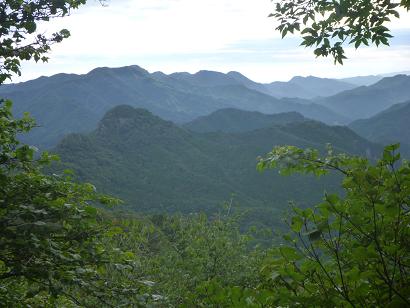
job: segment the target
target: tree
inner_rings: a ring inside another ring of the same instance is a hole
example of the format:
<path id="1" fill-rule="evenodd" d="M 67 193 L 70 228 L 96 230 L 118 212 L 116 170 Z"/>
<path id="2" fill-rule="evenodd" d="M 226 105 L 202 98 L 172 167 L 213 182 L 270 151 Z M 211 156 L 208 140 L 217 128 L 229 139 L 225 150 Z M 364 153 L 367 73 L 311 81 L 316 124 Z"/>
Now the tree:
<path id="1" fill-rule="evenodd" d="M 121 250 L 109 239 L 122 232 L 121 228 L 113 226 L 110 219 L 106 219 L 103 211 L 97 206 L 118 204 L 119 200 L 97 193 L 94 185 L 77 183 L 68 171 L 63 175 L 48 175 L 44 173 L 43 168 L 58 158 L 45 152 L 37 159 L 36 148 L 21 144 L 16 135 L 30 131 L 35 125 L 35 121 L 26 114 L 20 119 L 15 119 L 12 114 L 12 102 L 0 98 L 0 305 L 7 307 L 76 307 L 80 306 L 93 307 L 100 305 L 107 307 L 114 307 L 118 305 L 137 306 L 147 298 L 139 293 L 146 286 L 142 283 L 129 284 L 129 273 L 135 266 L 135 256 L 130 252 Z M 85 4 L 86 0 L 5 0 L 0 3 L 0 85 L 14 74 L 20 74 L 20 60 L 48 61 L 46 55 L 52 44 L 60 42 L 69 36 L 69 32 L 64 29 L 48 37 L 36 32 L 38 22 L 65 16 L 80 5 Z"/>
<path id="2" fill-rule="evenodd" d="M 356 307 L 383 306 L 406 307 L 410 305 L 410 171 L 410 165 L 407 161 L 400 162 L 399 145 L 392 145 L 385 148 L 382 159 L 373 164 L 364 158 L 340 154 L 336 155 L 330 148 L 326 157 L 321 157 L 316 150 L 304 150 L 291 146 L 277 147 L 258 163 L 259 169 L 278 168 L 282 172 L 287 174 L 296 172 L 311 173 L 319 176 L 332 171 L 338 172 L 344 177 L 342 185 L 345 191 L 344 196 L 326 194 L 323 202 L 313 208 L 301 209 L 294 206 L 292 215 L 288 221 L 292 234 L 283 236 L 290 243 L 272 250 L 272 255 L 263 269 L 266 279 L 265 287 L 273 288 L 275 296 L 274 304 L 278 306 L 287 306 L 298 303 L 308 306 L 330 306 L 334 307 L 349 306 Z"/>
<path id="3" fill-rule="evenodd" d="M 229 217 L 229 214 L 223 214 L 211 219 L 206 214 L 194 214 L 187 216 L 176 216 L 168 217 L 157 214 L 153 219 L 163 238 L 161 242 L 162 254 L 153 263 L 160 263 L 160 268 L 154 268 L 154 272 L 157 277 L 158 285 L 155 289 L 166 298 L 170 306 L 199 307 L 219 306 L 217 302 L 213 302 L 221 291 L 225 291 L 230 288 L 256 284 L 256 280 L 259 257 L 259 252 L 250 245 L 250 237 L 240 233 L 236 217 Z"/>
<path id="4" fill-rule="evenodd" d="M 97 193 L 92 185 L 75 183 L 69 176 L 43 175 L 41 168 L 55 158 L 45 153 L 38 159 L 34 158 L 35 149 L 26 145 L 21 145 L 16 138 L 17 134 L 29 131 L 34 125 L 34 121 L 26 115 L 21 119 L 13 119 L 10 101 L 0 101 L 0 302 L 6 306 L 21 305 L 25 306 L 40 302 L 51 303 L 60 299 L 80 306 L 83 300 L 75 295 L 79 293 L 77 286 L 81 286 L 81 292 L 87 292 L 87 297 L 101 300 L 122 292 L 109 289 L 107 280 L 101 273 L 101 267 L 108 263 L 126 264 L 122 251 L 110 250 L 101 243 L 112 228 L 103 222 L 100 213 L 95 207 L 98 203 L 115 204 L 117 200 Z M 98 294 L 100 286 L 104 288 L 106 295 Z"/>
<path id="5" fill-rule="evenodd" d="M 410 0 L 404 0 L 399 1 L 389 0 L 382 1 L 376 0 L 342 0 L 338 1 L 334 0 L 281 0 L 276 5 L 275 12 L 269 15 L 276 18 L 281 24 L 276 28 L 284 37 L 289 33 L 300 32 L 302 35 L 302 41 L 301 45 L 308 47 L 317 46 L 313 53 L 317 56 L 327 56 L 331 55 L 334 59 L 335 63 L 343 64 L 343 60 L 346 59 L 344 48 L 347 44 L 353 44 L 357 48 L 363 44 L 389 45 L 389 40 L 392 36 L 389 29 L 385 25 L 392 17 L 399 18 L 398 8 L 410 10 Z"/>
<path id="6" fill-rule="evenodd" d="M 48 58 L 45 54 L 49 51 L 52 44 L 57 43 L 70 36 L 69 31 L 65 29 L 47 36 L 45 34 L 36 32 L 38 23 L 42 21 L 48 21 L 53 18 L 59 17 L 63 17 L 69 14 L 72 9 L 75 9 L 86 3 L 86 0 L 64 0 L 60 1 L 50 0 L 4 0 L 0 2 L 0 85 L 7 79 L 11 79 L 12 74 L 21 74 L 20 67 L 21 61 L 33 59 L 37 61 L 47 62 Z"/>
<path id="7" fill-rule="evenodd" d="M 11 101 L 0 100 L 0 300 L 1 306 L 10 307 L 95 307 L 101 304 L 105 307 L 130 306 L 137 306 L 149 300 L 148 287 L 143 281 L 135 280 L 138 267 L 135 254 L 122 248 L 117 238 L 131 236 L 125 234 L 123 226 L 118 226 L 111 215 L 107 215 L 101 208 L 102 205 L 117 205 L 119 200 L 97 193 L 94 185 L 75 183 L 69 171 L 64 175 L 45 175 L 42 169 L 58 157 L 43 153 L 39 159 L 35 159 L 35 148 L 20 143 L 15 136 L 29 131 L 36 123 L 26 114 L 22 119 L 15 119 L 11 112 Z M 133 234 L 133 240 L 140 234 Z"/>

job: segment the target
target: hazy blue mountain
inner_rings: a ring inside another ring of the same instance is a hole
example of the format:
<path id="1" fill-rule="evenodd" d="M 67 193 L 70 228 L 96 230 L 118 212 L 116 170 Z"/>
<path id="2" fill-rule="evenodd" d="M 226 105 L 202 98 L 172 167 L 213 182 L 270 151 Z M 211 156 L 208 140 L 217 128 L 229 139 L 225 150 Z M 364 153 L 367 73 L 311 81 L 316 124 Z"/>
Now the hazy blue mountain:
<path id="1" fill-rule="evenodd" d="M 384 78 L 375 84 L 368 86 L 364 86 L 351 90 L 342 92 L 333 96 L 317 100 L 317 102 L 333 110 L 338 113 L 355 120 L 357 119 L 368 118 L 384 110 L 397 103 L 403 102 L 410 99 L 410 76 L 404 75 L 396 75 L 398 76 Z"/>
<path id="2" fill-rule="evenodd" d="M 236 103 L 232 107 L 236 109 L 240 109 L 250 111 L 258 111 L 267 114 L 296 111 L 308 118 L 320 121 L 329 124 L 343 124 L 349 122 L 349 118 L 342 116 L 322 105 L 316 104 L 309 100 L 297 98 L 285 98 L 277 99 L 255 90 L 252 90 L 242 85 L 228 85 L 224 86 L 218 86 L 203 88 L 201 92 L 220 101 L 227 101 Z"/>
<path id="3" fill-rule="evenodd" d="M 289 82 L 291 84 L 297 85 L 302 88 L 305 89 L 306 93 L 311 93 L 310 95 L 306 94 L 305 98 L 313 98 L 319 96 L 329 96 L 334 95 L 340 92 L 353 89 L 357 87 L 356 85 L 341 81 L 333 79 L 325 78 L 320 78 L 312 76 L 304 77 L 297 76 L 292 78 Z M 285 96 L 290 97 L 289 94 Z"/>
<path id="4" fill-rule="evenodd" d="M 344 78 L 340 79 L 342 81 L 357 85 L 358 86 L 369 86 L 376 83 L 385 77 L 381 76 L 382 75 L 369 75 L 367 76 L 360 76 Z"/>
<path id="5" fill-rule="evenodd" d="M 221 132 L 234 133 L 251 131 L 257 129 L 269 127 L 277 125 L 284 125 L 289 123 L 305 121 L 307 120 L 300 113 L 293 112 L 268 115 L 257 112 L 252 112 L 229 108 L 230 109 L 223 109 L 216 111 L 209 115 L 200 117 L 184 125 L 184 127 L 192 131 L 201 133 L 208 132 Z"/>
<path id="6" fill-rule="evenodd" d="M 226 74 L 220 72 L 212 71 L 202 70 L 194 74 L 191 74 L 186 72 L 169 74 L 169 77 L 188 83 L 194 86 L 203 87 L 209 87 L 229 85 L 236 85 L 241 84 L 235 79 Z"/>
<path id="7" fill-rule="evenodd" d="M 410 71 L 404 71 L 400 72 L 390 73 L 385 74 L 373 75 L 361 76 L 357 76 L 338 79 L 340 80 L 348 83 L 357 85 L 358 86 L 369 86 L 376 83 L 386 77 L 393 77 L 397 75 L 410 75 Z"/>
<path id="8" fill-rule="evenodd" d="M 408 71 L 395 72 L 393 73 L 381 74 L 381 76 L 386 77 L 393 77 L 397 75 L 410 75 L 410 71 L 406 70 Z"/>
<path id="9" fill-rule="evenodd" d="M 258 173 L 255 168 L 257 156 L 266 154 L 275 145 L 289 144 L 304 147 L 324 148 L 325 143 L 332 142 L 338 151 L 374 155 L 378 148 L 345 127 L 331 127 L 316 121 L 305 121 L 264 128 L 241 133 L 196 133 L 180 127 L 168 121 L 163 120 L 142 109 L 135 109 L 129 106 L 118 106 L 108 112 L 99 124 L 97 129 L 89 134 L 72 134 L 63 139 L 55 150 L 65 163 L 60 168 L 73 168 L 82 180 L 91 181 L 100 189 L 122 198 L 130 208 L 147 211 L 179 211 L 188 212 L 202 210 L 214 210 L 232 197 L 241 207 L 283 210 L 290 199 L 305 204 L 319 200 L 325 187 L 334 191 L 338 189 L 339 185 L 335 178 L 317 180 L 309 177 L 295 176 L 284 178 L 274 172 Z"/>
<path id="10" fill-rule="evenodd" d="M 112 69 L 108 68 L 98 68 L 85 75 L 75 75 L 61 80 L 61 75 L 54 76 L 47 78 L 40 78 L 31 82 L 18 84 L 13 87 L 0 88 L 0 95 L 12 99 L 17 113 L 28 111 L 36 118 L 41 128 L 29 135 L 30 140 L 41 146 L 52 146 L 65 134 L 71 132 L 79 132 L 94 129 L 105 112 L 114 106 L 126 103 L 135 106 L 146 107 L 162 117 L 176 121 L 187 121 L 193 118 L 213 111 L 227 105 L 223 102 L 217 101 L 211 97 L 193 93 L 187 93 L 151 78 L 148 72 L 137 66 L 132 66 Z"/>
<path id="11" fill-rule="evenodd" d="M 238 85 L 242 85 L 250 89 L 279 98 L 290 97 L 308 99 L 320 96 L 328 96 L 357 87 L 356 85 L 334 79 L 320 78 L 312 76 L 304 77 L 295 77 L 287 82 L 275 82 L 264 84 L 255 82 L 238 72 L 232 71 L 226 74 L 213 71 L 200 71 L 194 74 L 186 73 L 187 72 L 170 74 L 169 76 L 183 82 L 189 83 L 194 86 L 203 87 Z"/>
<path id="12" fill-rule="evenodd" d="M 299 85 L 288 82 L 278 81 L 276 81 L 265 85 L 268 90 L 269 94 L 275 97 L 291 97 L 302 98 L 306 99 L 307 98 L 311 98 L 319 95 L 317 95 L 308 89 L 306 89 Z"/>
<path id="13" fill-rule="evenodd" d="M 235 79 L 238 83 L 250 89 L 258 91 L 267 94 L 272 95 L 272 94 L 269 90 L 266 84 L 258 83 L 251 80 L 245 76 L 240 73 L 235 71 L 231 71 L 226 74 L 231 78 Z"/>
<path id="14" fill-rule="evenodd" d="M 187 81 L 183 73 L 168 75 L 158 72 L 152 74 L 137 66 L 129 66 L 118 68 L 97 68 L 84 75 L 60 74 L 49 77 L 42 77 L 32 81 L 0 87 L 0 96 L 12 99 L 14 103 L 14 108 L 18 115 L 28 110 L 37 120 L 40 128 L 29 134 L 24 141 L 45 148 L 54 146 L 66 133 L 90 131 L 96 127 L 98 122 L 108 110 L 117 105 L 126 104 L 147 109 L 163 118 L 178 123 L 184 123 L 222 108 L 236 108 L 267 113 L 276 113 L 292 111 L 296 111 L 307 117 L 329 123 L 345 123 L 347 119 L 322 106 L 318 105 L 305 106 L 306 101 L 298 99 L 286 100 L 280 100 L 255 90 L 250 89 L 225 74 L 203 71 L 196 74 L 196 85 L 191 79 Z M 227 78 L 232 80 L 232 84 Z"/>
<path id="15" fill-rule="evenodd" d="M 403 103 L 394 105 L 388 109 L 368 119 L 357 120 L 349 125 L 349 127 L 362 136 L 373 141 L 385 144 L 395 143 L 399 142 L 405 144 L 410 145 L 410 101 Z"/>

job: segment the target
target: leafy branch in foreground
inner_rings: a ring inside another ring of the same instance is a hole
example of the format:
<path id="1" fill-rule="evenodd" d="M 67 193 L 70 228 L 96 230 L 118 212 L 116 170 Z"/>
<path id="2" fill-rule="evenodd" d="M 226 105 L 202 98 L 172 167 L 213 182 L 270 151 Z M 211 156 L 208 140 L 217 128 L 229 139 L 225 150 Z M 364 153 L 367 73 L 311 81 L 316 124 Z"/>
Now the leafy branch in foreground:
<path id="1" fill-rule="evenodd" d="M 285 37 L 289 33 L 300 32 L 302 35 L 302 41 L 301 45 L 308 47 L 317 46 L 313 53 L 317 56 L 327 56 L 331 55 L 334 59 L 335 63 L 343 64 L 343 60 L 346 59 L 344 45 L 353 44 L 357 48 L 362 45 L 370 46 L 370 44 L 381 45 L 389 45 L 389 40 L 392 36 L 389 29 L 385 25 L 390 22 L 392 17 L 399 18 L 398 8 L 402 8 L 406 10 L 410 10 L 410 0 L 395 1 L 389 0 L 384 1 L 372 0 L 342 0 L 338 1 L 320 0 L 280 0 L 276 4 L 274 13 L 268 16 L 275 17 L 280 23 L 276 29 Z"/>
<path id="2" fill-rule="evenodd" d="M 109 246 L 104 244 L 107 238 L 120 231 L 104 220 L 102 214 L 94 205 L 100 204 L 115 205 L 118 200 L 97 193 L 93 185 L 76 183 L 68 176 L 44 175 L 41 168 L 56 158 L 45 153 L 38 159 L 34 158 L 35 149 L 26 145 L 21 145 L 16 138 L 17 134 L 28 131 L 34 126 L 34 122 L 27 114 L 21 119 L 13 119 L 10 101 L 0 101 L 0 302 L 5 306 L 95 306 L 101 303 L 109 307 L 119 302 L 116 298 L 127 299 L 129 303 L 139 303 L 139 288 L 132 287 L 124 280 L 127 270 L 133 267 L 133 259 L 130 254 L 118 249 L 113 245 Z M 122 279 L 112 280 L 114 274 Z M 112 270 L 107 275 L 107 266 Z"/>
<path id="3" fill-rule="evenodd" d="M 385 148 L 382 159 L 372 165 L 367 159 L 340 154 L 336 156 L 330 149 L 327 156 L 321 157 L 316 150 L 303 150 L 292 146 L 277 147 L 265 158 L 261 158 L 258 165 L 259 170 L 278 168 L 286 174 L 298 172 L 320 175 L 332 171 L 340 172 L 344 177 L 342 185 L 345 191 L 344 196 L 326 194 L 323 202 L 313 208 L 301 209 L 293 205 L 293 213 L 288 221 L 292 233 L 284 237 L 289 244 L 273 249 L 262 271 L 266 277 L 265 288 L 275 289 L 275 305 L 284 306 L 299 303 L 303 306 L 379 306 L 390 305 L 403 307 L 410 305 L 410 205 L 410 165 L 407 161 L 400 162 L 400 156 L 397 152 L 399 145 L 392 145 Z"/>
<path id="4" fill-rule="evenodd" d="M 70 36 L 69 30 L 65 29 L 47 36 L 43 33 L 37 33 L 37 27 L 39 22 L 49 21 L 50 19 L 67 16 L 71 10 L 85 4 L 87 0 L 64 0 L 60 1 L 42 0 L 5 0 L 0 2 L 0 85 L 7 79 L 11 79 L 13 73 L 20 75 L 20 61 L 33 59 L 37 62 L 40 61 L 47 62 L 48 58 L 45 54 L 49 51 L 52 44 L 60 42 Z"/>

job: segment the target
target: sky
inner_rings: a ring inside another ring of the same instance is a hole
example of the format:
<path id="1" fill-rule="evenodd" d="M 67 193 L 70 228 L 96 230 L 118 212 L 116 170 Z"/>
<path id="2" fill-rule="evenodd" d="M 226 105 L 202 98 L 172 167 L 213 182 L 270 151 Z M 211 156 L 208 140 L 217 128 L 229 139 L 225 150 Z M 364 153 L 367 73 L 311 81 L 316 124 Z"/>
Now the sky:
<path id="1" fill-rule="evenodd" d="M 377 48 L 373 47 L 359 49 L 347 48 L 347 54 L 349 58 L 343 66 L 334 66 L 332 58 L 316 58 L 313 54 L 313 50 L 299 46 L 301 38 L 294 36 L 282 40 L 279 33 L 275 30 L 275 20 L 267 16 L 274 10 L 271 0 L 109 0 L 104 7 L 96 0 L 89 0 L 87 5 L 72 12 L 71 16 L 55 19 L 49 22 L 40 24 L 38 31 L 50 34 L 63 28 L 70 29 L 71 37 L 59 44 L 52 46 L 49 63 L 24 62 L 22 66 L 22 76 L 13 78 L 13 82 L 18 82 L 59 73 L 72 73 L 83 74 L 97 67 L 115 67 L 131 65 L 138 65 L 151 72 L 160 71 L 167 73 L 186 71 L 192 73 L 202 70 L 212 70 L 224 72 L 238 71 L 258 82 L 269 82 L 279 80 L 288 80 L 297 75 L 304 76 L 312 75 L 320 77 L 336 78 L 406 71 L 410 71 L 410 13 L 401 12 L 401 18 L 391 22 L 390 27 L 394 36 L 390 47 Z"/>

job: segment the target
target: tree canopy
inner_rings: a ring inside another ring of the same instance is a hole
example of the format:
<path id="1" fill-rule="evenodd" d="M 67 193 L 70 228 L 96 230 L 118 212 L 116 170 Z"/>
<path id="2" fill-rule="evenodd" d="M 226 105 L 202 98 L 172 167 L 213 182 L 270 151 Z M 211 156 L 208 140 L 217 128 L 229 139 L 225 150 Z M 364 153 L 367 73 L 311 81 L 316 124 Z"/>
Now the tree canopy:
<path id="1" fill-rule="evenodd" d="M 349 44 L 353 44 L 355 48 L 364 45 L 369 46 L 370 44 L 381 45 L 389 45 L 389 41 L 392 36 L 389 29 L 386 24 L 394 18 L 400 18 L 398 9 L 401 8 L 406 10 L 410 10 L 410 0 L 404 0 L 399 1 L 389 0 L 382 1 L 376 0 L 342 0 L 338 1 L 334 0 L 281 0 L 276 3 L 275 10 L 270 16 L 276 18 L 280 24 L 276 29 L 285 37 L 289 33 L 299 32 L 302 36 L 302 41 L 301 45 L 308 47 L 316 47 L 313 53 L 317 56 L 332 56 L 336 63 L 343 64 L 343 60 L 346 59 L 344 47 Z"/>

